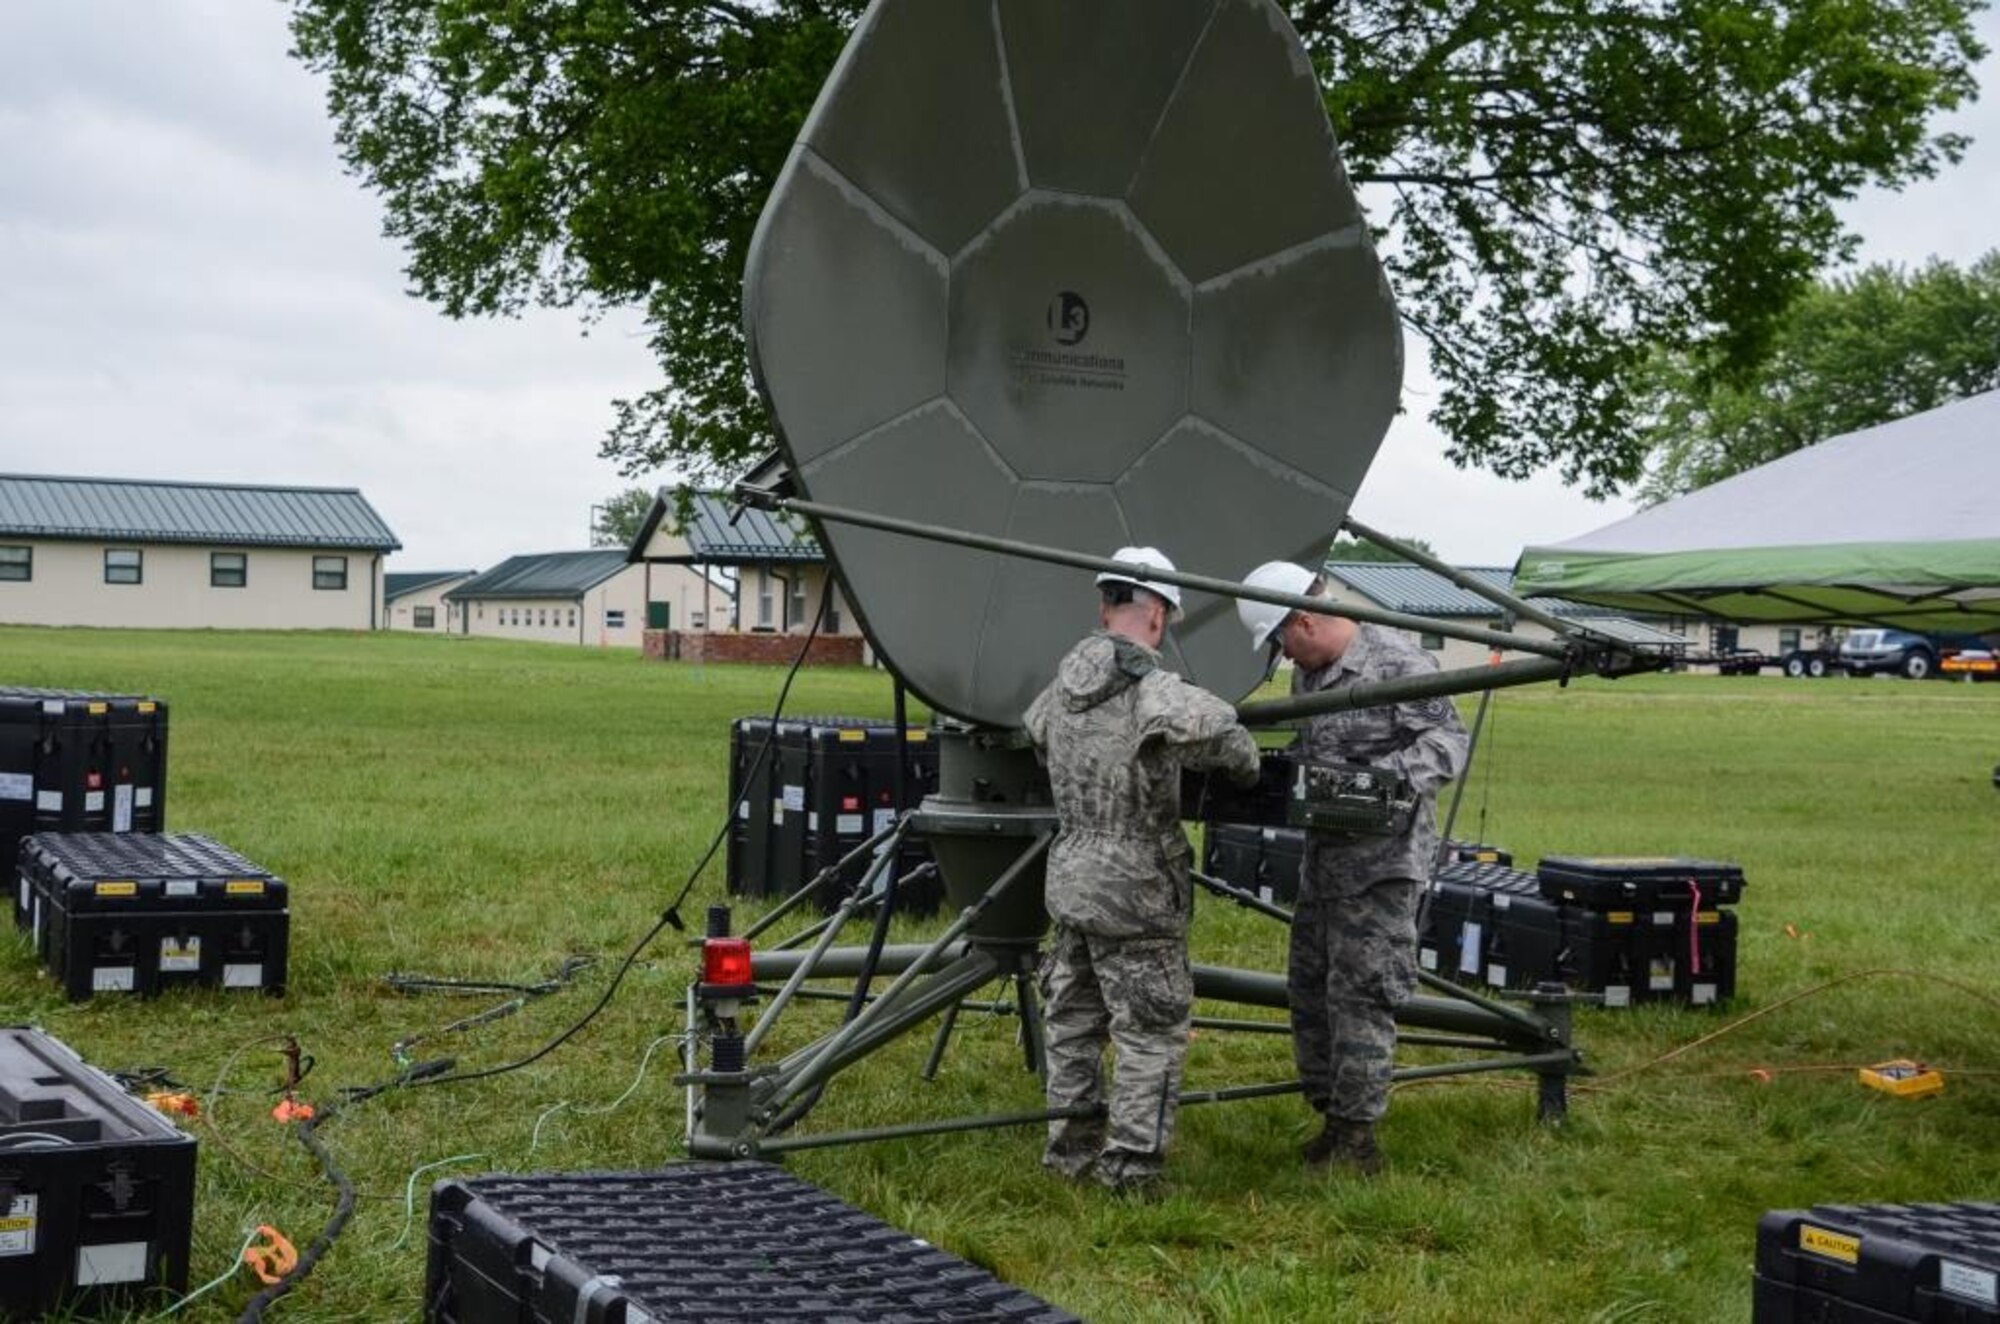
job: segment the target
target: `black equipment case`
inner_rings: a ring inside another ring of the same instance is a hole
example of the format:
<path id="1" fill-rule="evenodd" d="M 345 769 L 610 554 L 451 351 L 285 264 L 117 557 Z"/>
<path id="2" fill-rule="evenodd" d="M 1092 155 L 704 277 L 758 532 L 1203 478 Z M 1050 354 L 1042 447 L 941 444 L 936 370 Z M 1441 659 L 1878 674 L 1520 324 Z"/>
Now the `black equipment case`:
<path id="1" fill-rule="evenodd" d="M 1238 889 L 1255 893 L 1258 888 L 1258 866 L 1262 848 L 1261 829 L 1251 824 L 1215 822 L 1204 824 L 1201 872 Z"/>
<path id="2" fill-rule="evenodd" d="M 792 737 L 803 746 L 804 790 L 803 855 L 799 884 L 818 876 L 880 832 L 893 825 L 899 813 L 895 777 L 901 753 L 894 724 L 848 720 L 814 720 L 801 723 Z M 902 808 L 914 808 L 938 787 L 938 757 L 927 728 L 911 726 L 904 732 L 910 759 L 904 770 Z M 814 897 L 819 909 L 831 913 L 866 874 L 872 856 L 863 856 L 827 878 Z M 907 888 L 898 886 L 898 912 L 919 915 L 934 914 L 942 893 L 941 883 L 934 879 Z M 927 846 L 907 836 L 896 864 L 900 874 L 908 874 L 930 858 Z"/>
<path id="3" fill-rule="evenodd" d="M 1680 857 L 1579 857 L 1551 856 L 1542 858 L 1538 870 L 1542 896 L 1599 910 L 1650 910 L 1662 907 L 1696 905 L 1703 908 L 1737 904 L 1741 897 L 1744 875 L 1737 864 Z"/>
<path id="4" fill-rule="evenodd" d="M 1289 905 L 1297 901 L 1304 861 L 1306 829 L 1286 827 L 1265 827 L 1258 829 L 1261 842 L 1255 891 L 1263 898 L 1281 905 Z"/>
<path id="5" fill-rule="evenodd" d="M 1418 950 L 1420 967 L 1464 982 L 1481 983 L 1494 988 L 1527 987 L 1562 978 L 1562 909 L 1540 897 L 1534 877 L 1501 864 L 1452 859 L 1440 869 L 1430 889 Z"/>
<path id="6" fill-rule="evenodd" d="M 735 720 L 731 727 L 729 801 L 732 816 L 726 854 L 727 889 L 730 894 L 755 898 L 771 895 L 767 883 L 770 866 L 772 787 L 778 754 L 772 722 L 767 718 L 746 717 Z"/>
<path id="7" fill-rule="evenodd" d="M 156 832 L 164 828 L 167 739 L 167 704 L 153 698 L 0 686 L 0 862 L 11 868 L 21 839 L 36 832 Z M 17 925 L 27 926 L 26 900 L 15 887 L 12 907 Z"/>
<path id="8" fill-rule="evenodd" d="M 766 1163 L 747 1162 L 681 1163 L 645 1172 L 482 1177 L 438 1183 L 431 1196 L 425 1318 L 433 1324 L 627 1324 L 670 1319 L 696 1319 L 715 1324 L 779 1321 L 1014 1321 L 1020 1324 L 1059 1324 L 1074 1318 Z"/>
<path id="9" fill-rule="evenodd" d="M 902 752 L 893 722 L 849 717 L 784 718 L 774 726 L 769 718 L 745 717 L 731 724 L 730 797 L 732 820 L 726 863 L 728 891 L 733 895 L 772 899 L 786 897 L 893 822 L 899 809 L 913 809 L 937 787 L 938 756 L 927 727 L 907 727 L 908 766 L 904 770 L 902 805 L 896 802 L 896 764 Z M 828 880 L 814 896 L 821 910 L 831 911 L 867 870 L 866 856 Z M 942 888 L 934 881 L 899 890 L 898 911 L 923 915 L 935 910 Z M 907 836 L 896 867 L 905 876 L 931 859 L 927 845 Z"/>
<path id="10" fill-rule="evenodd" d="M 1602 992 L 1608 1008 L 1649 1001 L 1678 1001 L 1695 1007 L 1726 1002 L 1734 996 L 1736 987 L 1738 921 L 1733 911 L 1722 909 L 1685 909 L 1602 911 L 1567 904 L 1564 908 L 1564 968 L 1574 987 Z"/>
<path id="11" fill-rule="evenodd" d="M 29 897 L 30 925 L 41 958 L 72 1000 L 84 1000 L 99 992 L 130 992 L 149 996 L 173 986 L 198 985 L 282 992 L 288 971 L 288 891 L 285 882 L 208 837 L 189 834 L 131 835 L 84 833 L 34 835 L 22 843 L 19 868 Z"/>
<path id="12" fill-rule="evenodd" d="M 0 1028 L 0 1318 L 29 1320 L 60 1311 L 92 1315 L 136 1305 L 138 1293 L 179 1294 L 187 1288 L 197 1142 L 43 1030 L 18 1026 Z"/>
<path id="13" fill-rule="evenodd" d="M 1305 828 L 1267 827 L 1249 823 L 1210 822 L 1205 824 L 1201 872 L 1271 904 L 1290 905 L 1296 901 L 1303 859 Z"/>
<path id="14" fill-rule="evenodd" d="M 1766 1213 L 1758 1224 L 1752 1319 L 1759 1324 L 1789 1324 L 1793 1321 L 1920 1321 L 1939 1324 L 2000 1324 L 2000 1203 L 1822 1206 Z"/>

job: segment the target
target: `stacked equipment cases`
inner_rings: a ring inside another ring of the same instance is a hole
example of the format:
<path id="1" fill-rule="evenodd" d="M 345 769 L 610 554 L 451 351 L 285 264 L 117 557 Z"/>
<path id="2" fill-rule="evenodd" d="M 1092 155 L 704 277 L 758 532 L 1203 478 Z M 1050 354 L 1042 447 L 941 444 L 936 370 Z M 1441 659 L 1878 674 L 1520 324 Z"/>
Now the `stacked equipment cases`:
<path id="1" fill-rule="evenodd" d="M 283 881 L 209 838 L 190 834 L 131 835 L 86 833 L 36 835 L 22 842 L 19 889 L 26 897 L 37 953 L 73 1001 L 101 992 L 128 992 L 151 996 L 173 986 L 193 985 L 283 991 L 288 955 L 287 887 Z"/>
<path id="2" fill-rule="evenodd" d="M 914 808 L 938 786 L 938 752 L 927 728 L 910 726 L 902 743 L 893 723 L 872 719 L 832 717 L 769 719 L 750 717 L 732 723 L 729 790 L 732 819 L 727 856 L 727 884 L 732 895 L 772 899 L 786 897 L 894 822 L 901 811 Z M 822 882 L 813 899 L 822 911 L 832 911 L 866 872 L 870 857 L 864 856 Z M 941 890 L 934 880 L 898 890 L 898 910 L 923 915 L 935 911 Z M 931 858 L 926 845 L 906 836 L 896 867 L 906 876 Z M 908 752 L 900 806 L 896 794 L 897 762 L 904 747 Z"/>
<path id="3" fill-rule="evenodd" d="M 90 1315 L 139 1305 L 138 1293 L 180 1294 L 187 1286 L 197 1142 L 51 1036 L 29 1027 L 0 1027 L 0 1318 L 27 1320 L 58 1312 Z"/>
<path id="4" fill-rule="evenodd" d="M 1734 864 L 1686 859 L 1633 859 L 1548 857 L 1535 874 L 1464 858 L 1448 859 L 1432 883 L 1418 949 L 1421 966 L 1464 982 L 1517 988 L 1548 979 L 1602 994 L 1607 1007 L 1650 1001 L 1674 1001 L 1697 1006 L 1727 1001 L 1735 992 L 1737 920 L 1729 907 L 1740 898 L 1744 878 Z"/>
<path id="5" fill-rule="evenodd" d="M 158 832 L 164 827 L 167 742 L 167 704 L 153 698 L 0 686 L 0 861 L 11 867 L 23 838 L 36 833 L 77 832 Z M 15 888 L 11 906 L 18 926 L 27 927 L 26 898 Z"/>
<path id="6" fill-rule="evenodd" d="M 1074 1318 L 980 1270 L 852 1207 L 768 1163 L 681 1163 L 648 1172 L 486 1177 L 441 1182 L 431 1192 L 425 1318 L 433 1324 L 483 1324 L 488 1321 L 636 1324 L 648 1320 L 697 1319 L 717 1324 L 794 1320 L 985 1321 L 1054 1324 Z"/>
<path id="7" fill-rule="evenodd" d="M 1536 870 L 1543 897 L 1564 904 L 1566 941 L 1582 987 L 1605 990 L 1607 1006 L 1615 1003 L 1617 979 L 1629 972 L 1632 1001 L 1661 1000 L 1700 1006 L 1726 1001 L 1735 996 L 1737 923 L 1732 907 L 1740 901 L 1745 879 L 1739 865 L 1681 857 L 1586 857 L 1546 856 Z"/>
<path id="8" fill-rule="evenodd" d="M 1752 1315 L 1757 1324 L 1791 1324 L 1798 1322 L 1920 1321 L 1929 1324 L 2000 1324 L 2000 1203 L 1957 1203 L 1820 1207 L 1765 1213 L 1758 1226 Z"/>

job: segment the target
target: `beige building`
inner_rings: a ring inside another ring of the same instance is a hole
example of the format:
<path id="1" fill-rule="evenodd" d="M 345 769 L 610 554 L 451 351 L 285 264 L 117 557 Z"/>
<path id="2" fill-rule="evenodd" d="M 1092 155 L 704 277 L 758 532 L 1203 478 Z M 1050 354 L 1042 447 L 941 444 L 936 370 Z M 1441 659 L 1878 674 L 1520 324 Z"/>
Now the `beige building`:
<path id="1" fill-rule="evenodd" d="M 624 549 L 517 555 L 442 592 L 441 601 L 460 634 L 601 647 L 640 647 L 649 615 L 668 615 L 677 604 L 688 611 L 702 590 L 691 573 L 654 576 L 649 586 L 648 567 L 627 564 Z"/>
<path id="2" fill-rule="evenodd" d="M 366 500 L 354 489 L 275 487 L 0 474 L 0 623 L 97 627 L 255 629 L 373 629 L 382 622 L 385 556 L 401 545 Z"/>
<path id="3" fill-rule="evenodd" d="M 689 509 L 684 519 L 678 508 L 680 491 L 661 488 L 626 557 L 658 577 L 679 570 L 693 570 L 692 587 L 704 597 L 699 609 L 678 611 L 654 627 L 678 631 L 804 634 L 830 593 L 818 634 L 829 637 L 856 636 L 861 630 L 833 577 L 825 554 L 808 531 L 783 517 L 749 508 L 734 517 L 728 501 L 711 493 L 688 493 Z"/>
<path id="4" fill-rule="evenodd" d="M 385 628 L 423 633 L 453 634 L 462 633 L 462 604 L 447 601 L 445 594 L 475 576 L 477 570 L 390 572 L 385 575 L 385 610 L 383 624 Z"/>

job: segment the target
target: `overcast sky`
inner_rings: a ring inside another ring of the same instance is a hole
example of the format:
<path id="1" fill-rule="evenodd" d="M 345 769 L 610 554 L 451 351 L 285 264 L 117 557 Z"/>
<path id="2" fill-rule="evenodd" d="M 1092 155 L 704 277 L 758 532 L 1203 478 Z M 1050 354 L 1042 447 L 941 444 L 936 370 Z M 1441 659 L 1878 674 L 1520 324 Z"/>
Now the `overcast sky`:
<path id="1" fill-rule="evenodd" d="M 286 8 L 273 0 L 0 0 L 0 472 L 359 487 L 405 544 L 391 569 L 487 568 L 509 554 L 584 547 L 590 505 L 630 484 L 596 454 L 616 398 L 647 390 L 658 378 L 637 318 L 615 318 L 584 331 L 572 314 L 536 313 L 518 321 L 453 322 L 404 292 L 401 251 L 380 236 L 380 203 L 338 167 L 319 83 L 287 55 Z M 1423 376 L 1413 372 L 1406 404 L 1356 502 L 1356 516 L 1394 533 L 1421 537 L 1458 562 L 1510 564 L 1522 546 L 1578 535 L 1629 512 L 1625 503 L 1591 504 L 1550 478 L 1515 484 L 1450 467 L 1424 418 Z M 1867 259 L 1917 263 L 1933 253 L 1964 263 L 1991 247 L 2000 204 L 2000 91 L 1954 124 L 1978 140 L 1964 163 L 1942 180 L 1851 207 Z M 2000 18 L 1981 20 L 1986 44 L 2000 48 Z M 2000 84 L 2000 56 L 1987 59 L 1985 83 Z"/>

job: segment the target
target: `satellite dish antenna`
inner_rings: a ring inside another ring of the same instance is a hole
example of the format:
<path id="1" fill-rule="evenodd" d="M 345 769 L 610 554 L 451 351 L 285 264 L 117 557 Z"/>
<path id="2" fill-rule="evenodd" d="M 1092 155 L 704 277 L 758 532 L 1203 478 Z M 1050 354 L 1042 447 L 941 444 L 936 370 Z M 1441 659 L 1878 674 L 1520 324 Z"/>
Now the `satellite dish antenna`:
<path id="1" fill-rule="evenodd" d="M 759 220 L 745 275 L 745 318 L 753 369 L 769 401 L 798 489 L 813 500 L 911 520 L 939 520 L 974 533 L 1104 555 L 1120 545 L 1157 545 L 1184 570 L 1230 579 L 1262 560 L 1322 558 L 1398 406 L 1402 340 L 1393 300 L 1338 154 L 1312 63 L 1274 0 L 873 0 L 821 94 Z M 933 707 L 976 723 L 1011 727 L 1092 617 L 1090 572 L 830 524 L 821 533 L 877 650 Z M 1245 646 L 1230 598 L 1192 592 L 1168 646 L 1182 674 L 1232 699 L 1256 686 L 1264 660 Z"/>

